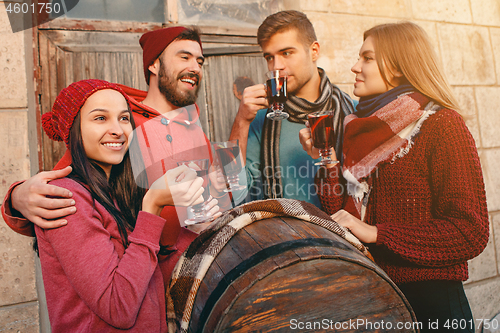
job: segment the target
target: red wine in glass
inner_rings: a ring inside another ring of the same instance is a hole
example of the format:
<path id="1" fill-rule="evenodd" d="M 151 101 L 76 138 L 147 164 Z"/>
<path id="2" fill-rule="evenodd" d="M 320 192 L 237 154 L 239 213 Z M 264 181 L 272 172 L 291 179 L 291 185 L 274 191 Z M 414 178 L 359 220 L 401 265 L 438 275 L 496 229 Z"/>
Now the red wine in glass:
<path id="1" fill-rule="evenodd" d="M 279 103 L 284 104 L 287 98 L 287 91 L 286 89 L 287 81 L 285 77 L 274 77 L 266 81 L 267 97 L 270 105 L 276 108 L 275 103 Z"/>
<path id="2" fill-rule="evenodd" d="M 313 146 L 318 149 L 321 157 L 321 161 L 315 163 L 315 165 L 321 165 L 334 164 L 339 162 L 331 159 L 331 148 L 334 147 L 335 141 L 334 135 L 333 118 L 333 111 L 320 111 L 308 115 L 309 127 L 310 125 Z"/>
<path id="3" fill-rule="evenodd" d="M 271 106 L 272 112 L 267 113 L 267 117 L 274 120 L 280 120 L 287 119 L 289 115 L 283 111 L 284 105 L 286 103 L 287 95 L 287 73 L 282 70 L 274 70 L 266 73 L 266 91 L 269 105 Z"/>
<path id="4" fill-rule="evenodd" d="M 238 190 L 246 189 L 246 186 L 239 184 L 239 174 L 242 170 L 242 164 L 238 142 L 238 140 L 232 140 L 232 141 L 212 143 L 214 154 L 214 162 L 221 171 L 226 179 L 227 188 L 224 192 L 230 192 Z"/>
<path id="5" fill-rule="evenodd" d="M 223 167 L 223 172 L 226 177 L 236 175 L 241 172 L 242 168 L 241 162 L 239 156 L 239 147 L 235 146 L 235 147 L 224 148 L 220 148 L 216 150 L 216 154 L 217 153 Z"/>

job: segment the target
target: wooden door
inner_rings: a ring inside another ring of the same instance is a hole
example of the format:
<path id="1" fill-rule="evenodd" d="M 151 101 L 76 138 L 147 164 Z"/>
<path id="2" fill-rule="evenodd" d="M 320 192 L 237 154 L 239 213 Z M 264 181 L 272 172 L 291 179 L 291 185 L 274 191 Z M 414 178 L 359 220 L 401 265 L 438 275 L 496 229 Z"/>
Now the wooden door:
<path id="1" fill-rule="evenodd" d="M 139 44 L 139 39 L 142 33 L 128 32 L 53 30 L 39 30 L 38 34 L 40 77 L 40 108 L 42 114 L 49 112 L 60 90 L 72 83 L 84 79 L 101 79 L 126 85 L 139 89 L 148 90 L 144 78 L 142 60 L 142 51 Z M 197 102 L 201 110 L 200 119 L 204 130 L 211 141 L 225 141 L 229 136 L 230 130 L 240 102 L 234 93 L 233 85 L 237 78 L 247 78 L 243 81 L 261 83 L 266 69 L 266 65 L 255 42 L 255 38 L 241 37 L 231 39 L 214 36 L 202 36 L 206 61 L 204 67 L 204 77 Z M 43 170 L 51 170 L 64 153 L 65 147 L 64 143 L 54 142 L 43 133 L 42 141 Z M 230 43 L 240 43 L 235 46 Z"/>

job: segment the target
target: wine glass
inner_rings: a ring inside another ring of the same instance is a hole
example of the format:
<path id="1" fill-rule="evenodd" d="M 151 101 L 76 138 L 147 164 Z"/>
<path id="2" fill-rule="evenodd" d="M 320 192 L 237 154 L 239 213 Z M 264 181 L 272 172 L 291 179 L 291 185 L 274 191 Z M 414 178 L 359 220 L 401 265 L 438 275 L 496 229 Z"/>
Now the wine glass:
<path id="1" fill-rule="evenodd" d="M 212 143 L 213 158 L 215 166 L 221 170 L 226 180 L 227 189 L 223 192 L 229 192 L 246 189 L 246 186 L 239 184 L 239 174 L 242 170 L 242 164 L 238 140 L 233 140 L 225 142 L 216 142 Z"/>
<path id="2" fill-rule="evenodd" d="M 188 207 L 188 216 L 191 215 L 193 216 L 184 221 L 186 225 L 190 225 L 199 223 L 203 222 L 209 218 L 206 214 L 206 210 L 205 206 L 210 198 L 210 190 L 208 184 L 209 180 L 208 179 L 209 159 L 199 159 L 197 160 L 193 160 L 178 162 L 177 164 L 178 166 L 185 165 L 189 167 L 197 172 L 197 176 L 203 178 L 203 184 L 204 190 L 203 194 L 204 202 L 199 204 L 193 205 Z"/>
<path id="3" fill-rule="evenodd" d="M 287 95 L 287 72 L 283 70 L 274 70 L 266 73 L 266 89 L 268 102 L 271 107 L 272 111 L 267 114 L 267 118 L 274 120 L 283 120 L 288 118 L 289 114 L 283 111 L 284 105 L 286 103 Z"/>
<path id="4" fill-rule="evenodd" d="M 334 145 L 334 128 L 333 126 L 334 112 L 330 110 L 325 111 L 320 111 L 309 114 L 308 117 L 309 124 L 311 131 L 313 146 L 318 149 L 322 159 L 314 164 L 318 165 L 337 164 L 339 161 L 331 159 L 331 149 Z"/>

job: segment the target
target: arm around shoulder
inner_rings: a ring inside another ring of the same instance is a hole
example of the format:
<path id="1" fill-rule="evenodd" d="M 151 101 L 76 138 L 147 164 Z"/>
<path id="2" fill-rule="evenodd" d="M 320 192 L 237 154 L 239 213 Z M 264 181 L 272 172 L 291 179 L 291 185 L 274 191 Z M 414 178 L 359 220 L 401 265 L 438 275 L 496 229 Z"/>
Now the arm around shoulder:
<path id="1" fill-rule="evenodd" d="M 17 233 L 27 236 L 34 237 L 35 235 L 34 226 L 31 222 L 26 219 L 16 210 L 12 206 L 12 193 L 16 186 L 17 186 L 23 182 L 16 182 L 10 186 L 4 199 L 1 209 L 3 218 L 6 223 L 11 229 Z"/>
<path id="2" fill-rule="evenodd" d="M 75 212 L 75 202 L 72 198 L 72 193 L 66 189 L 48 183 L 52 180 L 65 177 L 72 171 L 71 166 L 64 169 L 42 172 L 21 183 L 17 183 L 13 185 L 7 194 L 6 199 L 6 216 L 14 217 L 15 219 L 8 218 L 8 222 L 15 223 L 15 227 L 23 229 L 23 234 L 33 228 L 31 222 L 42 228 L 50 229 L 59 227 L 65 225 L 67 221 L 65 217 Z M 30 235 L 34 235 L 32 231 Z"/>

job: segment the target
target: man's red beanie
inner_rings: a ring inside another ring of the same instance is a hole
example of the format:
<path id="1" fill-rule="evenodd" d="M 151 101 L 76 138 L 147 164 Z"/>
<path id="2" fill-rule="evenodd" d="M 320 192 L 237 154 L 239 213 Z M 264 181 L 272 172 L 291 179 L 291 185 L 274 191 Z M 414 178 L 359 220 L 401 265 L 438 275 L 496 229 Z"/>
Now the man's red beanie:
<path id="1" fill-rule="evenodd" d="M 145 78 L 148 85 L 149 85 L 150 71 L 148 69 L 161 54 L 168 45 L 175 40 L 180 34 L 189 29 L 181 26 L 176 27 L 170 27 L 152 31 L 146 33 L 142 35 L 139 41 L 141 46 L 143 50 L 143 62 Z M 198 42 L 201 48 L 201 42 L 199 39 Z"/>

